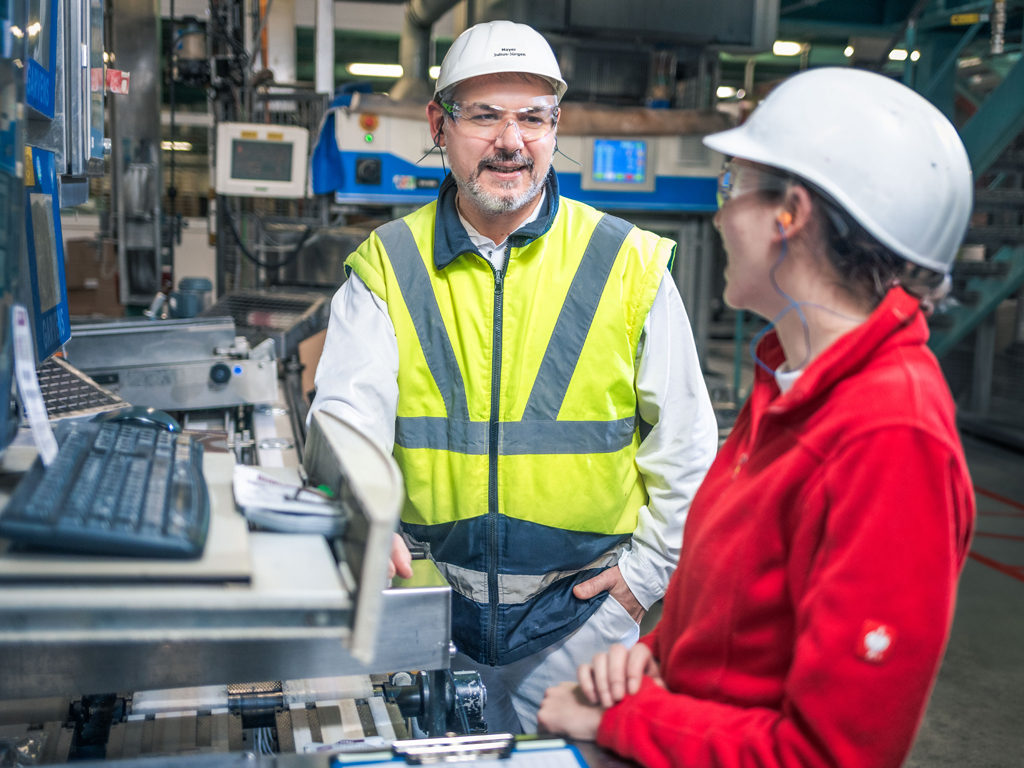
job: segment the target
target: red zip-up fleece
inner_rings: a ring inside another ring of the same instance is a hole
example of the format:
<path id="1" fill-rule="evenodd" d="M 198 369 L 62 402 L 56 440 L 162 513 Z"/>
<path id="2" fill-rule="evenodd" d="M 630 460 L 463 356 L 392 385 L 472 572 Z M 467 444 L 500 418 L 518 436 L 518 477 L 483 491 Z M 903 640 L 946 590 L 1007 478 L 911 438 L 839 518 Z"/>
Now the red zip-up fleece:
<path id="1" fill-rule="evenodd" d="M 758 369 L 750 397 L 690 507 L 680 562 L 665 597 L 663 617 L 655 630 L 643 638 L 658 661 L 667 691 L 645 677 L 641 689 L 604 713 L 597 742 L 648 767 L 900 766 L 909 751 L 937 674 L 954 613 L 956 585 L 968 551 L 974 520 L 973 491 L 955 424 L 954 403 L 936 360 L 926 346 L 929 331 L 917 300 L 895 287 L 866 321 L 821 353 L 784 396 L 771 376 Z M 774 333 L 764 338 L 757 353 L 774 370 L 785 358 Z"/>

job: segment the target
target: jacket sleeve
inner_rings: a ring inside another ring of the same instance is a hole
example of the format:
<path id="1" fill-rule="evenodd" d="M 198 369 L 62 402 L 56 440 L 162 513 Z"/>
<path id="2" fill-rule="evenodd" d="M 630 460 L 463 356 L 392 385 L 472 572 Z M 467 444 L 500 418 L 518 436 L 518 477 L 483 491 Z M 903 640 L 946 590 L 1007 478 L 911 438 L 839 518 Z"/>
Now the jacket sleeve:
<path id="1" fill-rule="evenodd" d="M 746 708 L 662 690 L 647 679 L 638 693 L 605 712 L 597 738 L 601 744 L 650 767 L 827 766 L 878 768 L 901 765 L 911 746 L 936 675 L 953 616 L 955 591 L 973 520 L 972 488 L 953 447 L 913 427 L 893 427 L 854 440 L 819 470 L 819 477 L 808 485 L 803 504 L 826 504 L 824 529 L 801 531 L 798 513 L 793 536 L 816 540 L 811 567 L 787 574 L 795 612 L 795 632 L 791 662 L 779 707 Z M 679 691 L 685 683 L 672 677 L 671 649 L 662 649 L 662 672 L 670 689 Z M 867 637 L 881 625 L 890 643 Z"/>
<path id="2" fill-rule="evenodd" d="M 666 271 L 657 292 L 646 323 L 636 382 L 636 391 L 640 415 L 652 428 L 639 447 L 636 460 L 649 496 L 649 503 L 639 510 L 638 524 L 632 538 L 632 547 L 619 564 L 624 579 L 639 602 L 647 609 L 663 596 L 678 561 L 684 525 L 691 500 L 714 459 L 717 448 L 717 425 L 700 366 L 688 318 L 671 274 Z"/>
<path id="3" fill-rule="evenodd" d="M 315 376 L 316 396 L 310 408 L 310 418 L 314 411 L 322 409 L 346 419 L 364 435 L 389 453 L 393 450 L 398 394 L 397 382 L 399 355 L 394 329 L 383 300 L 370 290 L 358 274 L 352 273 L 333 298 L 325 343 Z"/>

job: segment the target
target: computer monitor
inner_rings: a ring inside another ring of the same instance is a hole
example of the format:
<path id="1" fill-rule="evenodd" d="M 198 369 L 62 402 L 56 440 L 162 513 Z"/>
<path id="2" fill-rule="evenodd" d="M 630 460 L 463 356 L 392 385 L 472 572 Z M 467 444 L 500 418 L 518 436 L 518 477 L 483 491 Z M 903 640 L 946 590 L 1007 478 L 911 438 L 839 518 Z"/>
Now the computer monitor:
<path id="1" fill-rule="evenodd" d="M 302 198 L 306 196 L 309 133 L 306 129 L 289 126 L 265 124 L 220 123 L 217 128 L 216 190 L 218 194 L 237 196 L 277 198 Z"/>
<path id="2" fill-rule="evenodd" d="M 0 53 L 0 454 L 13 438 L 18 426 L 18 407 L 13 391 L 14 351 L 11 317 L 13 304 L 17 301 L 18 282 L 22 256 L 23 206 L 24 184 L 21 171 L 24 155 L 19 156 L 19 147 L 23 126 L 20 118 L 24 96 L 24 71 L 19 66 L 24 54 L 24 39 L 11 35 L 11 48 Z M 18 3 L 7 3 L 0 6 L 0 19 L 5 27 L 24 26 L 24 6 Z"/>
<path id="3" fill-rule="evenodd" d="M 593 138 L 584 144 L 584 162 L 581 175 L 581 187 L 586 190 L 651 192 L 655 190 L 655 165 L 653 161 L 654 142 L 644 139 Z"/>
<path id="4" fill-rule="evenodd" d="M 54 119 L 56 58 L 58 43 L 57 28 L 59 8 L 59 0 L 29 0 L 26 24 L 24 31 L 19 28 L 27 47 L 26 56 L 27 62 L 25 99 L 28 106 L 48 119 Z"/>
<path id="5" fill-rule="evenodd" d="M 40 362 L 48 358 L 70 339 L 70 323 L 64 267 L 64 259 L 56 169 L 53 153 L 33 147 L 31 151 L 31 162 L 25 170 L 25 227 L 29 285 L 30 291 L 21 291 L 27 303 L 30 292 L 32 305 L 29 310 L 32 317 L 38 358 Z"/>

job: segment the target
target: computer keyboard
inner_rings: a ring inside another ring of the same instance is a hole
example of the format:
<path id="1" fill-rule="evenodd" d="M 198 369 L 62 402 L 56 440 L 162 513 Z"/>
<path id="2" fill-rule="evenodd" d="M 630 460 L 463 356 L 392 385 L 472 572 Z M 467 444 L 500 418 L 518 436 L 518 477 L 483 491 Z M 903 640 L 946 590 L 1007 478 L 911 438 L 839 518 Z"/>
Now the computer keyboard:
<path id="1" fill-rule="evenodd" d="M 38 459 L 18 485 L 0 516 L 0 537 L 40 547 L 80 553 L 145 557 L 198 558 L 204 549 L 209 521 L 209 496 L 202 470 L 202 446 L 190 438 L 154 426 L 119 422 L 66 422 L 58 424 L 55 432 L 60 448 L 56 461 L 48 468 Z"/>

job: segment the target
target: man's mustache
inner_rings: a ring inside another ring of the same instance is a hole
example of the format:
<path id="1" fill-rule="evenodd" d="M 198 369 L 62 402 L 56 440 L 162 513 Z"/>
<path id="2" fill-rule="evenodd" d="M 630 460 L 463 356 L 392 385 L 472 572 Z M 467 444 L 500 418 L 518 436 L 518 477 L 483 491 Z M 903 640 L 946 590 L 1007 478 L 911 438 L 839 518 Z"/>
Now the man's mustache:
<path id="1" fill-rule="evenodd" d="M 511 152 L 500 151 L 493 155 L 487 157 L 480 161 L 478 165 L 478 173 L 483 171 L 488 166 L 501 163 L 507 163 L 521 165 L 525 167 L 527 171 L 532 171 L 534 166 L 534 161 L 519 150 Z"/>

